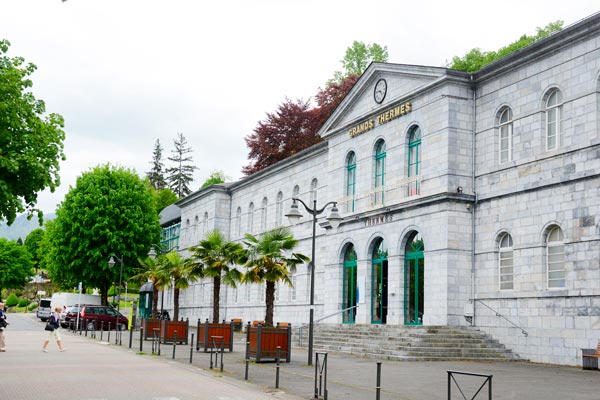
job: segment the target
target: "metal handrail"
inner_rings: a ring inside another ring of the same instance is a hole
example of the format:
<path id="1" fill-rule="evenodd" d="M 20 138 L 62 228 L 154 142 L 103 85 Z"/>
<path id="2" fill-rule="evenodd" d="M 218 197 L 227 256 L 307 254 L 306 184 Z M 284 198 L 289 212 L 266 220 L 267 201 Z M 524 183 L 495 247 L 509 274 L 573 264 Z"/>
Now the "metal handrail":
<path id="1" fill-rule="evenodd" d="M 523 328 L 510 320 L 496 310 L 489 306 L 481 300 L 477 299 L 474 299 L 475 302 L 478 302 L 493 312 L 494 312 L 496 316 L 502 318 L 512 325 L 513 326 L 518 329 L 522 331 L 520 332 L 526 336 L 528 336 L 528 332 Z"/>
<path id="2" fill-rule="evenodd" d="M 326 319 L 352 309 L 354 308 L 358 308 L 358 304 L 353 306 L 352 306 L 338 311 L 329 315 L 320 318 L 314 321 L 313 322 L 313 323 L 317 323 Z M 305 327 L 309 326 L 309 324 L 308 323 L 304 323 L 298 327 L 298 343 L 301 348 L 302 346 L 302 332 Z"/>

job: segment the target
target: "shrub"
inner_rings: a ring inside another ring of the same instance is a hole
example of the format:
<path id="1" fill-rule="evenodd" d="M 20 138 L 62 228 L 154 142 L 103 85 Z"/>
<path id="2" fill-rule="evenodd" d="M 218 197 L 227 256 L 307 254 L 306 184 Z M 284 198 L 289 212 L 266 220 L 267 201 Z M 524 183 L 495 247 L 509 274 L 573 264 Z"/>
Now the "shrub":
<path id="1" fill-rule="evenodd" d="M 33 303 L 29 305 L 28 308 L 29 311 L 33 311 L 33 310 L 37 309 L 38 305 L 37 303 Z"/>
<path id="2" fill-rule="evenodd" d="M 25 307 L 29 304 L 29 300 L 25 298 L 21 298 L 18 302 L 18 307 Z"/>
<path id="3" fill-rule="evenodd" d="M 19 302 L 19 300 L 17 296 L 14 293 L 9 295 L 5 303 L 6 306 L 8 307 L 12 307 L 16 306 Z"/>

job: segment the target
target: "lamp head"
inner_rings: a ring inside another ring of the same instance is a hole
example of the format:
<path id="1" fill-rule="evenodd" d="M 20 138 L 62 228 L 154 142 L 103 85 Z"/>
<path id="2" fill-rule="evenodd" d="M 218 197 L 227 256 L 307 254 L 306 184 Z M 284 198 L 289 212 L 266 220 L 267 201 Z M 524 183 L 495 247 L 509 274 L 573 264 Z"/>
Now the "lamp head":
<path id="1" fill-rule="evenodd" d="M 156 258 L 157 254 L 153 246 L 152 245 L 147 255 L 151 258 L 154 259 Z"/>
<path id="2" fill-rule="evenodd" d="M 114 256 L 111 255 L 110 260 L 109 258 L 108 264 L 110 268 L 114 267 L 115 263 Z"/>
<path id="3" fill-rule="evenodd" d="M 285 214 L 289 221 L 292 225 L 296 224 L 302 217 L 302 214 L 299 212 L 298 205 L 295 200 L 294 200 L 290 207 L 290 208 L 287 214 Z"/>
<path id="4" fill-rule="evenodd" d="M 335 203 L 332 208 L 330 213 L 327 219 L 332 227 L 333 229 L 337 229 L 340 224 L 342 220 L 342 218 L 338 211 L 337 204 Z"/>

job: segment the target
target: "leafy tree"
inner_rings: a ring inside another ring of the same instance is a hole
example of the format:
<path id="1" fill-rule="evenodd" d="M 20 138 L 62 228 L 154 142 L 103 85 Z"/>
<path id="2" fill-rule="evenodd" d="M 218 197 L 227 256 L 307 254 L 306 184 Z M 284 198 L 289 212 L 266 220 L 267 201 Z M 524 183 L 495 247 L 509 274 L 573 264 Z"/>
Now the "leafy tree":
<path id="1" fill-rule="evenodd" d="M 218 170 L 220 171 L 216 171 L 212 172 L 202 185 L 201 189 L 211 185 L 214 184 L 220 184 L 225 183 L 228 179 L 225 174 L 222 170 Z"/>
<path id="2" fill-rule="evenodd" d="M 151 244 L 158 241 L 160 228 L 153 198 L 143 180 L 133 171 L 119 167 L 107 165 L 96 167 L 78 177 L 75 187 L 68 192 L 64 200 L 57 208 L 55 221 L 47 225 L 47 240 L 45 244 L 48 256 L 44 258 L 51 278 L 63 287 L 74 287 L 80 280 L 85 287 L 95 287 L 100 288 L 103 304 L 107 304 L 107 294 L 112 282 L 119 282 L 121 265 L 120 261 L 111 269 L 107 263 L 112 253 L 123 260 L 122 278 L 124 282 L 131 275 L 138 258 L 145 256 Z"/>
<path id="3" fill-rule="evenodd" d="M 42 242 L 46 233 L 44 229 L 40 228 L 36 228 L 28 234 L 25 240 L 25 246 L 28 250 L 31 256 L 34 263 L 34 268 L 39 268 L 40 260 L 41 258 L 39 250 Z"/>
<path id="4" fill-rule="evenodd" d="M 281 281 L 291 286 L 290 274 L 294 271 L 297 265 L 309 261 L 308 257 L 298 253 L 291 253 L 296 246 L 298 242 L 287 228 L 276 228 L 263 234 L 258 238 L 250 234 L 246 234 L 245 240 L 247 260 L 245 264 L 247 270 L 242 279 L 243 282 L 250 283 L 261 283 L 266 282 L 265 300 L 266 304 L 265 326 L 273 326 L 273 312 L 275 296 L 275 286 L 276 282 Z"/>
<path id="5" fill-rule="evenodd" d="M 387 49 L 387 46 L 382 46 L 376 43 L 370 44 L 368 45 L 359 41 L 354 41 L 351 47 L 347 48 L 344 58 L 341 61 L 344 71 L 335 71 L 333 81 L 335 83 L 341 84 L 344 79 L 352 75 L 361 75 L 372 62 L 387 62 L 389 57 Z"/>
<path id="6" fill-rule="evenodd" d="M 175 321 L 179 319 L 179 300 L 180 290 L 188 288 L 190 282 L 195 278 L 192 272 L 190 265 L 189 260 L 183 257 L 177 251 L 172 251 L 161 258 L 160 262 L 162 267 L 162 273 L 169 277 L 169 282 L 172 282 L 174 287 L 173 309 L 173 320 Z"/>
<path id="7" fill-rule="evenodd" d="M 18 244 L 14 241 L 10 241 L 0 237 L 0 293 L 2 289 L 19 289 L 25 286 L 34 273 L 33 268 L 33 262 L 29 253 L 26 247 Z"/>
<path id="8" fill-rule="evenodd" d="M 149 180 L 147 178 L 146 182 L 149 189 L 155 202 L 155 207 L 158 214 L 166 207 L 176 202 L 178 199 L 177 195 L 169 188 L 155 189 Z"/>
<path id="9" fill-rule="evenodd" d="M 462 57 L 454 56 L 452 62 L 447 64 L 447 68 L 468 72 L 474 72 L 479 70 L 489 63 L 500 59 L 520 49 L 536 42 L 544 38 L 557 31 L 562 29 L 564 22 L 559 20 L 555 22 L 550 23 L 543 28 L 536 28 L 537 32 L 534 36 L 523 35 L 517 40 L 507 46 L 503 47 L 496 51 L 485 52 L 478 48 L 474 48 Z"/>
<path id="10" fill-rule="evenodd" d="M 63 116 L 52 113 L 45 116 L 45 103 L 41 100 L 36 99 L 29 89 L 33 85 L 29 77 L 38 68 L 32 63 L 25 64 L 23 57 L 6 57 L 10 44 L 7 40 L 0 40 L 0 220 L 6 220 L 10 226 L 19 213 L 26 211 L 30 217 L 36 211 L 41 225 L 43 216 L 42 210 L 35 208 L 38 193 L 48 187 L 52 192 L 60 185 L 59 160 L 66 160 L 63 151 L 63 142 L 65 138 Z"/>
<path id="11" fill-rule="evenodd" d="M 320 88 L 319 89 L 315 99 L 317 103 L 317 112 L 315 118 L 315 125 L 320 129 L 346 96 L 360 77 L 359 73 L 345 77 L 341 82 L 330 81 L 324 89 Z"/>
<path id="12" fill-rule="evenodd" d="M 147 176 L 150 182 L 154 188 L 158 190 L 166 188 L 167 184 L 163 173 L 164 167 L 163 157 L 162 155 L 163 149 L 160 143 L 160 139 L 157 139 L 154 147 L 152 159 L 150 163 L 152 166 L 151 170 L 147 172 Z"/>
<path id="13" fill-rule="evenodd" d="M 213 277 L 213 323 L 218 323 L 220 319 L 220 287 L 222 282 L 236 288 L 236 282 L 240 281 L 242 275 L 240 271 L 235 268 L 235 265 L 243 259 L 243 247 L 238 243 L 228 241 L 220 231 L 216 229 L 208 233 L 206 239 L 200 241 L 199 245 L 190 249 L 192 253 L 191 262 L 192 274 L 199 277 Z"/>
<path id="14" fill-rule="evenodd" d="M 155 258 L 149 257 L 149 256 L 143 259 L 137 259 L 140 266 L 136 271 L 136 275 L 132 276 L 129 280 L 143 284 L 149 280 L 153 283 L 152 306 L 152 316 L 158 315 L 158 290 L 164 290 L 170 283 L 170 276 L 165 271 L 163 265 L 164 255 L 160 254 Z"/>
<path id="15" fill-rule="evenodd" d="M 167 168 L 168 177 L 167 178 L 170 189 L 174 191 L 179 198 L 182 198 L 191 193 L 189 185 L 193 180 L 193 173 L 196 168 L 192 163 L 193 162 L 193 158 L 187 154 L 192 153 L 192 148 L 187 146 L 187 139 L 179 132 L 177 138 L 173 140 L 175 148 L 172 152 L 172 156 L 167 158 L 168 160 L 175 163 L 174 167 Z"/>

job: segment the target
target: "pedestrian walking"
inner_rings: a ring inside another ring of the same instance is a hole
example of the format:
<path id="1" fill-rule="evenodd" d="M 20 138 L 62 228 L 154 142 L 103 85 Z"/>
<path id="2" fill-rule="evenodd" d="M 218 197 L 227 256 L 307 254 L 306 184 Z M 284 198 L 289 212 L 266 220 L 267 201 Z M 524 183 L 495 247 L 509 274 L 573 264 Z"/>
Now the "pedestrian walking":
<path id="1" fill-rule="evenodd" d="M 0 352 L 5 352 L 5 337 L 4 330 L 7 324 L 6 321 L 6 315 L 4 311 L 4 303 L 0 303 L 0 319 L 3 321 L 0 321 Z"/>
<path id="2" fill-rule="evenodd" d="M 60 352 L 67 350 L 63 346 L 61 336 L 59 332 L 59 318 L 61 307 L 56 307 L 54 311 L 51 315 L 46 326 L 46 330 L 48 330 L 49 334 L 48 338 L 44 342 L 42 352 L 48 352 L 47 347 L 51 338 L 55 339 L 58 346 Z"/>

